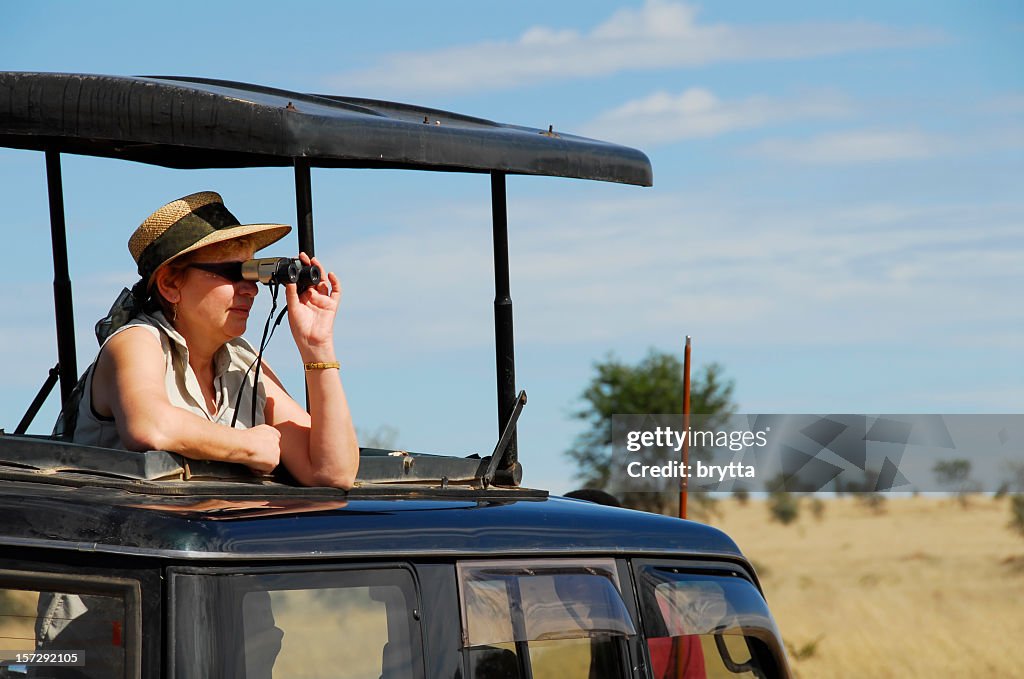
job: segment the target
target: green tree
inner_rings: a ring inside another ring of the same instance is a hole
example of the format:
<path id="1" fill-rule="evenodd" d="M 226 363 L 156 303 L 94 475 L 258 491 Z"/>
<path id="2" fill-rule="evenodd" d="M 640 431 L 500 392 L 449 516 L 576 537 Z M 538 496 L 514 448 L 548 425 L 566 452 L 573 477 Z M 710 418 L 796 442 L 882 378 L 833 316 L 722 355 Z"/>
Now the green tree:
<path id="1" fill-rule="evenodd" d="M 1013 491 L 1017 493 L 1024 493 L 1024 462 L 1020 461 L 1006 461 L 1005 466 L 1009 477 L 1004 483 L 1007 488 L 1007 492 Z"/>
<path id="2" fill-rule="evenodd" d="M 612 485 L 612 415 L 681 413 L 683 396 L 683 363 L 676 356 L 651 349 L 645 358 L 635 365 L 626 364 L 611 355 L 594 365 L 595 374 L 581 395 L 585 406 L 573 413 L 573 417 L 586 423 L 586 428 L 576 439 L 572 448 L 565 453 L 578 464 L 577 478 L 587 487 L 616 492 Z M 691 378 L 691 412 L 703 416 L 705 425 L 714 426 L 735 412 L 735 405 L 732 401 L 733 382 L 724 378 L 722 367 L 716 362 L 703 367 Z M 678 506 L 678 493 L 661 492 L 657 493 L 627 493 L 620 499 L 625 506 L 662 513 L 675 512 Z M 703 494 L 692 494 L 699 503 Z"/>
<path id="3" fill-rule="evenodd" d="M 732 493 L 734 498 L 740 505 L 745 506 L 749 502 L 750 496 L 749 490 L 744 486 L 738 483 L 734 488 Z"/>
<path id="4" fill-rule="evenodd" d="M 970 472 L 971 465 L 968 460 L 960 459 L 946 460 L 937 462 L 933 467 L 933 471 L 940 484 L 950 487 L 959 488 L 962 484 L 966 482 Z"/>
<path id="5" fill-rule="evenodd" d="M 1012 496 L 1011 503 L 1011 518 L 1010 527 L 1022 535 L 1024 535 L 1024 494 L 1017 494 Z"/>
<path id="6" fill-rule="evenodd" d="M 966 506 L 968 494 L 976 489 L 974 484 L 969 478 L 971 467 L 970 461 L 963 459 L 953 459 L 937 462 L 933 467 L 933 471 L 940 485 L 946 486 L 955 492 L 961 504 Z"/>
<path id="7" fill-rule="evenodd" d="M 800 498 L 796 494 L 780 489 L 776 489 L 770 493 L 768 504 L 771 519 L 787 525 L 797 520 L 799 515 L 800 503 Z"/>
<path id="8" fill-rule="evenodd" d="M 788 525 L 798 519 L 800 511 L 800 504 L 801 496 L 797 493 L 787 489 L 794 484 L 794 479 L 781 473 L 766 481 L 765 487 L 769 492 L 767 506 L 771 520 L 776 521 L 784 525 Z"/>
<path id="9" fill-rule="evenodd" d="M 825 506 L 825 502 L 819 497 L 813 495 L 810 499 L 810 510 L 815 520 L 820 521 L 824 518 Z"/>

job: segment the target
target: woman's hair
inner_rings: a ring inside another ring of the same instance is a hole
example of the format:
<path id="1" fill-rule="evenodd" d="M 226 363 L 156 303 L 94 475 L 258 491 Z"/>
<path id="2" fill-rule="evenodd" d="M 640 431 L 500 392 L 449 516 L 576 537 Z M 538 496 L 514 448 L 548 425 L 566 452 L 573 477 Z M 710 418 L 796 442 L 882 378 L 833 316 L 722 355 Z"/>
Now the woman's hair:
<path id="1" fill-rule="evenodd" d="M 169 262 L 158 269 L 152 277 L 152 288 L 144 308 L 146 312 L 162 311 L 170 319 L 172 315 L 172 304 L 165 299 L 160 292 L 157 283 L 157 279 L 159 275 L 169 276 L 173 279 L 180 278 L 191 263 L 197 260 L 200 255 L 210 253 L 225 256 L 252 252 L 255 246 L 255 239 L 251 236 L 243 236 L 207 246 L 185 254 Z"/>

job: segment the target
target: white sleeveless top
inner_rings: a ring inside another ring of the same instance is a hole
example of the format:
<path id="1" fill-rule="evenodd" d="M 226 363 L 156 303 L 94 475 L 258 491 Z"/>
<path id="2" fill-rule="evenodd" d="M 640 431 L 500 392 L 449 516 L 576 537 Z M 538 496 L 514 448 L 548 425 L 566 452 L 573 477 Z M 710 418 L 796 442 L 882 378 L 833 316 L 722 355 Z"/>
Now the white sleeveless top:
<path id="1" fill-rule="evenodd" d="M 261 381 L 257 389 L 256 419 L 251 418 L 251 405 L 255 368 L 248 370 L 257 357 L 251 345 L 241 337 L 229 341 L 217 351 L 214 357 L 214 385 L 216 393 L 216 412 L 211 416 L 205 405 L 205 400 L 197 378 L 188 361 L 188 348 L 184 337 L 173 328 L 160 311 L 151 314 L 143 313 L 110 335 L 104 345 L 116 334 L 133 327 L 143 327 L 157 336 L 163 349 L 165 364 L 165 385 L 168 398 L 172 405 L 182 408 L 213 422 L 230 426 L 235 413 L 235 405 L 239 390 L 243 391 L 239 404 L 236 428 L 247 428 L 264 423 L 265 390 Z M 104 418 L 94 411 L 92 401 L 92 385 L 95 361 L 90 369 L 79 406 L 73 441 L 88 445 L 124 449 L 113 418 Z"/>

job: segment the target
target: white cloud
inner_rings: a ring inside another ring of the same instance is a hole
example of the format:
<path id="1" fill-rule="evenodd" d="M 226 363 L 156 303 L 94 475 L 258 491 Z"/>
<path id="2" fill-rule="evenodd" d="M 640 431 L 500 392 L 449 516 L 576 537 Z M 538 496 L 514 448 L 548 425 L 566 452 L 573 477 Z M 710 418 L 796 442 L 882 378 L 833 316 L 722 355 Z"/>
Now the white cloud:
<path id="1" fill-rule="evenodd" d="M 841 117 L 851 112 L 851 105 L 841 94 L 830 92 L 818 92 L 788 99 L 778 99 L 758 96 L 734 101 L 723 101 L 705 88 L 690 88 L 677 95 L 662 91 L 624 104 L 600 115 L 581 129 L 582 135 L 640 146 L 650 146 L 687 139 L 712 137 L 733 131 L 755 128 L 797 120 Z"/>
<path id="2" fill-rule="evenodd" d="M 435 92 L 474 89 L 502 89 L 549 80 L 601 76 L 640 70 L 702 66 L 719 62 L 818 57 L 868 49 L 911 47 L 935 43 L 943 39 L 941 32 L 929 29 L 900 29 L 862 21 L 842 23 L 802 23 L 750 26 L 699 23 L 695 6 L 664 0 L 649 0 L 640 8 L 621 9 L 589 32 L 540 26 L 531 27 L 515 40 L 483 42 L 420 52 L 392 53 L 370 68 L 345 72 L 329 79 L 330 87 L 366 93 L 422 90 Z"/>
<path id="3" fill-rule="evenodd" d="M 553 45 L 561 45 L 570 44 L 578 40 L 580 36 L 576 31 L 570 30 L 563 30 L 559 31 L 545 27 L 539 26 L 528 30 L 521 36 L 520 41 L 523 45 L 539 47 Z"/>
<path id="4" fill-rule="evenodd" d="M 767 139 L 755 145 L 752 150 L 757 154 L 788 161 L 811 164 L 839 164 L 922 159 L 946 154 L 955 150 L 957 146 L 944 138 L 914 130 L 854 130 L 820 135 L 804 139 Z"/>

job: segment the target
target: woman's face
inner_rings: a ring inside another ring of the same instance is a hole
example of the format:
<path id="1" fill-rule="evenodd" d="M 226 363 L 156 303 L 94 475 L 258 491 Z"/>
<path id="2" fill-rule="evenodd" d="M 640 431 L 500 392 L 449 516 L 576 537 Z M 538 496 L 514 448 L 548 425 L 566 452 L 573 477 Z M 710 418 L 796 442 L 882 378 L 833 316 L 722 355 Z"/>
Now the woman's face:
<path id="1" fill-rule="evenodd" d="M 180 300 L 177 305 L 177 317 L 174 324 L 185 335 L 200 333 L 218 341 L 226 341 L 241 336 L 245 331 L 251 307 L 258 290 L 257 283 L 250 281 L 232 282 L 218 274 L 186 266 L 179 280 Z M 200 249 L 190 258 L 188 262 L 216 263 L 245 261 L 253 257 L 253 248 L 229 242 Z"/>

